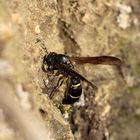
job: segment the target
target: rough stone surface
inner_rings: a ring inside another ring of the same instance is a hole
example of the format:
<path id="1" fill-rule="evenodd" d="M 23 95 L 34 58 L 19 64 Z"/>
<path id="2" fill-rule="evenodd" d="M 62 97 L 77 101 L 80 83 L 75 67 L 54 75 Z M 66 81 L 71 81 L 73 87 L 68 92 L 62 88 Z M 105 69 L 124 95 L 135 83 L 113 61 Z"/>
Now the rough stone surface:
<path id="1" fill-rule="evenodd" d="M 139 91 L 140 77 L 140 0 L 125 0 L 123 1 L 117 0 L 59 0 L 0 0 L 0 140 L 30 139 L 69 140 L 107 140 L 111 139 L 116 140 L 136 140 L 140 139 L 139 131 L 140 123 L 140 105 L 139 101 L 140 97 Z M 62 115 L 58 107 L 63 97 L 66 86 L 65 84 L 57 91 L 53 100 L 49 100 L 49 94 L 57 82 L 57 77 L 52 76 L 48 77 L 41 69 L 42 59 L 46 52 L 45 48 L 49 52 L 63 53 L 72 56 L 95 56 L 108 55 L 115 56 L 121 59 L 123 63 L 123 71 L 126 84 L 125 84 L 115 68 L 111 66 L 97 66 L 88 64 L 75 66 L 77 71 L 89 80 L 98 86 L 98 91 L 96 92 L 88 85 L 84 82 L 82 82 L 84 96 L 82 96 L 81 102 L 71 106 L 64 106 L 66 113 Z"/>

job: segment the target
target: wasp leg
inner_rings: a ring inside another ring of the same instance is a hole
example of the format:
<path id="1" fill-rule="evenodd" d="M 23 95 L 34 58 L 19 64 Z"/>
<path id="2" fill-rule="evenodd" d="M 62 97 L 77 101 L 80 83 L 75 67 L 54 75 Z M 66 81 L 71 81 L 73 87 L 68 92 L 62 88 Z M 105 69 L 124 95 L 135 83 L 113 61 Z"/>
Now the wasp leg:
<path id="1" fill-rule="evenodd" d="M 52 99 L 56 90 L 63 84 L 64 80 L 64 76 L 61 76 L 58 80 L 57 85 L 54 87 L 49 96 L 50 98 L 51 99 Z"/>

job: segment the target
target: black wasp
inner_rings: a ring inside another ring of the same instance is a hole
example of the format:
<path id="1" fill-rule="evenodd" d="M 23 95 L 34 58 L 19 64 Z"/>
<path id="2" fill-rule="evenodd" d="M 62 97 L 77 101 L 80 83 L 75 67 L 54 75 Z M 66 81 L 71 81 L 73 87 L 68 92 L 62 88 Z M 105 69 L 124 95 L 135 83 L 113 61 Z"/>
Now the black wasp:
<path id="1" fill-rule="evenodd" d="M 55 90 L 61 86 L 65 78 L 66 79 L 67 77 L 67 90 L 65 91 L 65 95 L 63 99 L 62 104 L 72 104 L 79 100 L 80 97 L 82 93 L 82 90 L 81 81 L 85 81 L 86 82 L 95 90 L 97 90 L 97 87 L 81 75 L 74 70 L 74 66 L 72 63 L 72 61 L 76 61 L 75 62 L 80 64 L 85 63 L 97 64 L 108 65 L 116 65 L 116 66 L 118 69 L 121 76 L 123 77 L 123 75 L 121 69 L 121 60 L 115 57 L 110 56 L 106 56 L 88 57 L 70 57 L 63 54 L 58 54 L 54 52 L 50 52 L 49 54 L 44 56 L 42 68 L 43 71 L 45 72 L 54 74 L 54 72 L 56 72 L 55 75 L 61 75 L 61 76 L 58 81 L 57 85 L 53 90 L 50 95 L 50 98 L 54 97 L 53 96 L 54 90 Z"/>

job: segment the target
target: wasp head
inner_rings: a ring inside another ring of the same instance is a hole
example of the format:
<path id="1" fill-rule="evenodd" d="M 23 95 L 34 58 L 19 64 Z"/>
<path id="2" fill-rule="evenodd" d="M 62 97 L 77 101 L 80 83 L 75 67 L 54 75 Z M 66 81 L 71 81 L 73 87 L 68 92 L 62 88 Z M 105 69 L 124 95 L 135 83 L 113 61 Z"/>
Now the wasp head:
<path id="1" fill-rule="evenodd" d="M 50 54 L 44 56 L 43 61 L 42 70 L 45 72 L 51 71 L 54 64 L 54 56 L 56 56 L 56 53 L 52 52 L 48 53 Z"/>

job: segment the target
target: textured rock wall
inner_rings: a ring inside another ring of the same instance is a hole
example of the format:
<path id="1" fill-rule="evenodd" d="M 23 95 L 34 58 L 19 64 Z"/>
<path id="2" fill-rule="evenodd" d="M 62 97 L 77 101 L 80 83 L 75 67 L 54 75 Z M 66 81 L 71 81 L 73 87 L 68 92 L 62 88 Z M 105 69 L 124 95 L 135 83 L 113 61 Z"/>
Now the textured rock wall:
<path id="1" fill-rule="evenodd" d="M 9 139 L 42 139 L 69 140 L 73 139 L 78 140 L 86 140 L 119 139 L 123 140 L 127 139 L 134 140 L 140 139 L 138 127 L 140 126 L 139 118 L 140 118 L 139 90 L 140 76 L 140 58 L 139 54 L 140 50 L 140 1 L 136 0 L 132 1 L 128 0 L 123 1 L 117 0 L 97 0 L 48 0 L 0 0 L 0 131 L 0 139 L 8 140 Z M 57 77 L 53 76 L 49 77 L 41 70 L 42 59 L 46 52 L 44 48 L 49 52 L 63 53 L 72 56 L 95 56 L 108 55 L 115 56 L 121 59 L 123 63 L 123 71 L 126 84 L 123 81 L 115 68 L 111 66 L 76 65 L 76 70 L 90 81 L 98 86 L 98 91 L 96 92 L 88 85 L 82 81 L 83 91 L 81 102 L 71 106 L 63 106 L 67 110 L 71 110 L 62 115 L 58 107 L 64 95 L 65 85 L 58 90 L 53 100 L 49 99 L 48 95 L 56 83 Z M 47 87 L 46 89 L 44 83 Z"/>

